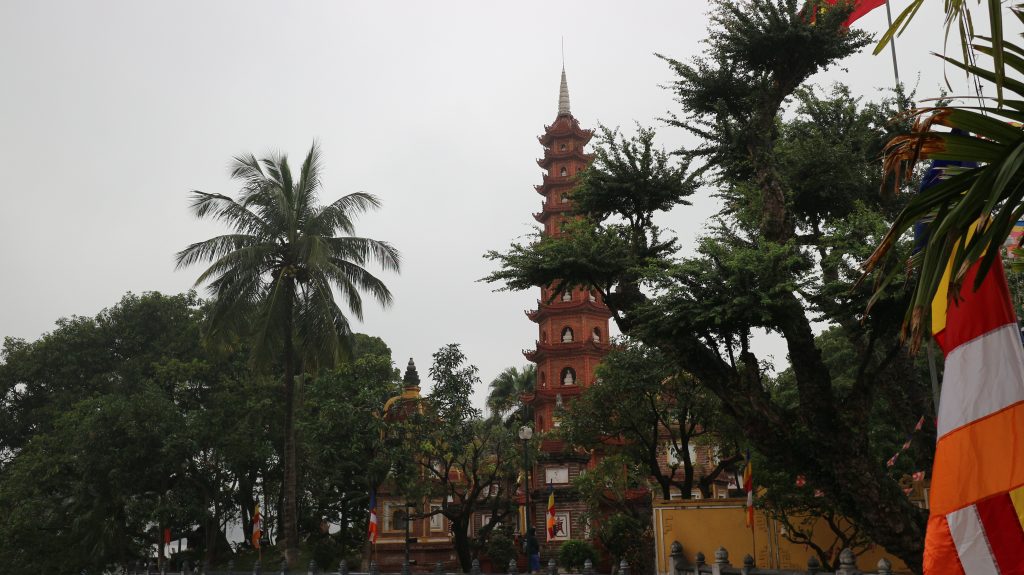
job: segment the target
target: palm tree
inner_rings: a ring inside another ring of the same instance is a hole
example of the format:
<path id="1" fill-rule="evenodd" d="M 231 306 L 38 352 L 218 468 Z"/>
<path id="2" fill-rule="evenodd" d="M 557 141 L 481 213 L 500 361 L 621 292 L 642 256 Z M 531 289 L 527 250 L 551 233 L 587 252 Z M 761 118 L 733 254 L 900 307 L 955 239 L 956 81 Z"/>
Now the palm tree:
<path id="1" fill-rule="evenodd" d="M 489 385 L 489 391 L 487 401 L 487 406 L 492 415 L 505 419 L 521 404 L 520 396 L 524 393 L 533 392 L 536 378 L 536 365 L 529 364 L 520 369 L 514 366 L 504 369 Z M 528 418 L 524 411 L 523 420 Z"/>
<path id="2" fill-rule="evenodd" d="M 296 180 L 283 154 L 258 160 L 252 155 L 234 158 L 231 177 L 243 183 L 237 201 L 224 195 L 193 191 L 191 209 L 197 218 L 219 220 L 234 231 L 193 244 L 175 255 L 178 269 L 200 262 L 212 262 L 194 283 L 209 283 L 208 290 L 212 298 L 206 336 L 214 341 L 237 335 L 251 339 L 253 366 L 282 368 L 285 416 L 283 500 L 282 518 L 288 564 L 294 565 L 298 556 L 296 440 L 294 426 L 296 376 L 332 366 L 347 353 L 351 332 L 348 320 L 335 301 L 335 289 L 353 315 L 362 320 L 362 292 L 367 292 L 385 307 L 391 304 L 392 296 L 383 282 L 363 267 L 371 262 L 389 271 L 400 271 L 400 254 L 386 242 L 354 236 L 354 216 L 380 205 L 374 196 L 361 192 L 347 195 L 326 206 L 319 205 L 320 173 L 320 151 L 314 142 Z"/>

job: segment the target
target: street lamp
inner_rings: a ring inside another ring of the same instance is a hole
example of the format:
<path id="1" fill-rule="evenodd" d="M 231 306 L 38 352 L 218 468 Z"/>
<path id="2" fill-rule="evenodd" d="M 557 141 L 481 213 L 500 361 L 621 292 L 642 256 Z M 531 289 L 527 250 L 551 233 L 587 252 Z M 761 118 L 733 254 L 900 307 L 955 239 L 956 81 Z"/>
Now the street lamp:
<path id="1" fill-rule="evenodd" d="M 524 531 L 523 536 L 525 537 L 529 528 L 532 524 L 532 511 L 530 501 L 530 470 L 528 458 L 528 444 L 533 435 L 533 431 L 531 427 L 527 425 L 523 425 L 518 432 L 518 436 L 523 442 L 524 480 L 525 501 L 526 507 Z"/>

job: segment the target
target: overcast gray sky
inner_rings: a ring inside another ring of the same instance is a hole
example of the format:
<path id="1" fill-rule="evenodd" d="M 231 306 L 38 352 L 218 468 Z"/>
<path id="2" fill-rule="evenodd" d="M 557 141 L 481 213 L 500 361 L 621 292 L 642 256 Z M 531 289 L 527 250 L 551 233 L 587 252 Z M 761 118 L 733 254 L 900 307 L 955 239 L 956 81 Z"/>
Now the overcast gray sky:
<path id="1" fill-rule="evenodd" d="M 532 186 L 541 182 L 539 135 L 556 117 L 562 37 L 573 113 L 585 127 L 653 124 L 676 106 L 663 85 L 673 76 L 655 52 L 683 60 L 698 54 L 707 31 L 707 2 L 535 1 L 495 2 L 41 1 L 0 0 L 0 195 L 0 335 L 36 339 L 64 315 L 94 315 L 129 292 L 189 290 L 201 269 L 174 271 L 173 254 L 189 243 L 221 233 L 222 228 L 189 216 L 187 193 L 192 189 L 235 194 L 226 166 L 234 155 L 280 150 L 298 164 L 315 138 L 325 156 L 324 201 L 361 189 L 381 198 L 383 209 L 358 221 L 358 234 L 390 241 L 401 250 L 405 261 L 401 276 L 383 274 L 395 296 L 395 306 L 384 311 L 371 304 L 357 330 L 384 338 L 400 367 L 413 356 L 424 375 L 432 353 L 445 343 L 460 342 L 486 383 L 507 366 L 526 364 L 520 350 L 532 347 L 537 330 L 522 313 L 535 305 L 536 293 L 495 293 L 492 286 L 478 282 L 494 265 L 480 256 L 488 249 L 502 249 L 529 233 L 541 201 Z M 899 44 L 902 78 L 913 83 L 920 74 L 920 95 L 935 95 L 942 80 L 942 66 L 927 52 L 942 49 L 940 5 L 930 2 Z M 893 82 L 888 52 L 880 56 L 858 55 L 817 79 L 824 84 L 841 79 L 869 98 Z M 699 197 L 695 206 L 676 210 L 662 221 L 689 245 L 715 207 L 712 201 Z M 863 17 L 858 26 L 881 33 L 885 26 L 884 8 Z M 662 127 L 658 138 L 671 150 L 685 141 L 680 131 Z M 784 363 L 784 352 L 767 337 L 763 348 Z M 909 0 L 893 0 L 894 11 Z"/>

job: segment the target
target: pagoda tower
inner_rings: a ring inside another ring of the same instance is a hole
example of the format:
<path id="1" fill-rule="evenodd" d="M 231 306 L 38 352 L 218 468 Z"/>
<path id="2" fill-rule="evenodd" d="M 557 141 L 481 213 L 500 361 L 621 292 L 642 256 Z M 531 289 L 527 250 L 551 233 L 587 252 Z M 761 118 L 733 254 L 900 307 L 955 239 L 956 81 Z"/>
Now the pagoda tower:
<path id="1" fill-rule="evenodd" d="M 581 520 L 586 507 L 575 495 L 570 483 L 582 470 L 595 463 L 590 454 L 572 449 L 559 440 L 551 438 L 549 432 L 559 426 L 559 409 L 573 400 L 594 381 L 596 367 L 609 348 L 608 340 L 610 312 L 596 292 L 579 288 L 557 293 L 553 286 L 541 286 L 537 309 L 525 312 L 529 319 L 538 325 L 539 334 L 535 349 L 523 351 L 526 358 L 537 365 L 535 391 L 524 396 L 524 401 L 533 408 L 534 429 L 541 438 L 537 460 L 531 470 L 531 523 L 536 527 L 538 539 L 549 552 L 566 540 L 590 539 Z M 562 69 L 557 118 L 538 139 L 545 153 L 536 163 L 545 170 L 542 183 L 534 188 L 543 198 L 541 211 L 533 217 L 543 225 L 543 235 L 558 238 L 566 233 L 565 224 L 573 218 L 571 193 L 577 182 L 577 176 L 591 164 L 593 157 L 583 150 L 593 136 L 593 131 L 583 129 L 571 113 L 566 75 Z M 553 486 L 555 494 L 556 524 L 561 530 L 551 543 L 545 542 L 548 485 Z"/>

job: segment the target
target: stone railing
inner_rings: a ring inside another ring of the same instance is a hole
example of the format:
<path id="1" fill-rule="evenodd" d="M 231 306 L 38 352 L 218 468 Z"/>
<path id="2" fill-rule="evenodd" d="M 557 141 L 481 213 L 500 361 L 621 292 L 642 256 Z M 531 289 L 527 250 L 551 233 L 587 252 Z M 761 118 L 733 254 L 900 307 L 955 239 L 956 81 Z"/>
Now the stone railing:
<path id="1" fill-rule="evenodd" d="M 697 575 L 707 573 L 718 575 L 824 575 L 833 574 L 837 575 L 873 575 L 858 570 L 856 566 L 856 558 L 851 549 L 844 549 L 839 556 L 839 566 L 835 572 L 823 570 L 820 562 L 816 555 L 812 555 L 808 558 L 806 570 L 797 571 L 793 570 L 765 569 L 756 567 L 753 557 L 748 554 L 744 557 L 741 567 L 730 564 L 728 551 L 722 546 L 714 553 L 714 562 L 708 564 L 702 551 L 695 554 L 695 564 L 689 565 L 684 558 L 681 545 L 677 540 L 671 544 L 671 568 L 670 575 Z M 883 558 L 878 562 L 877 571 L 872 573 L 879 575 L 893 575 L 892 566 L 888 559 Z"/>
<path id="2" fill-rule="evenodd" d="M 398 574 L 381 572 L 375 560 L 370 562 L 368 572 L 350 571 L 347 562 L 343 560 L 336 571 L 326 571 L 319 568 L 315 561 L 311 561 L 305 570 L 290 571 L 286 562 L 282 561 L 276 569 L 270 567 L 264 568 L 258 560 L 250 570 L 235 569 L 233 561 L 229 561 L 226 570 L 214 570 L 205 565 L 191 566 L 187 560 L 180 567 L 173 569 L 165 563 L 161 570 L 138 562 L 133 568 L 120 571 L 126 575 L 279 575 L 291 574 L 300 575 L 304 573 L 308 575 L 411 575 L 410 565 L 404 562 Z M 520 575 L 516 559 L 510 560 L 506 574 L 486 574 L 481 571 L 479 561 L 474 558 L 469 575 Z M 543 575 L 560 575 L 556 562 L 551 558 Z M 582 575 L 599 575 L 588 558 L 583 566 Z M 430 575 L 458 575 L 445 571 L 443 563 L 438 562 Z M 624 559 L 619 565 L 617 575 L 629 575 L 630 567 Z"/>

